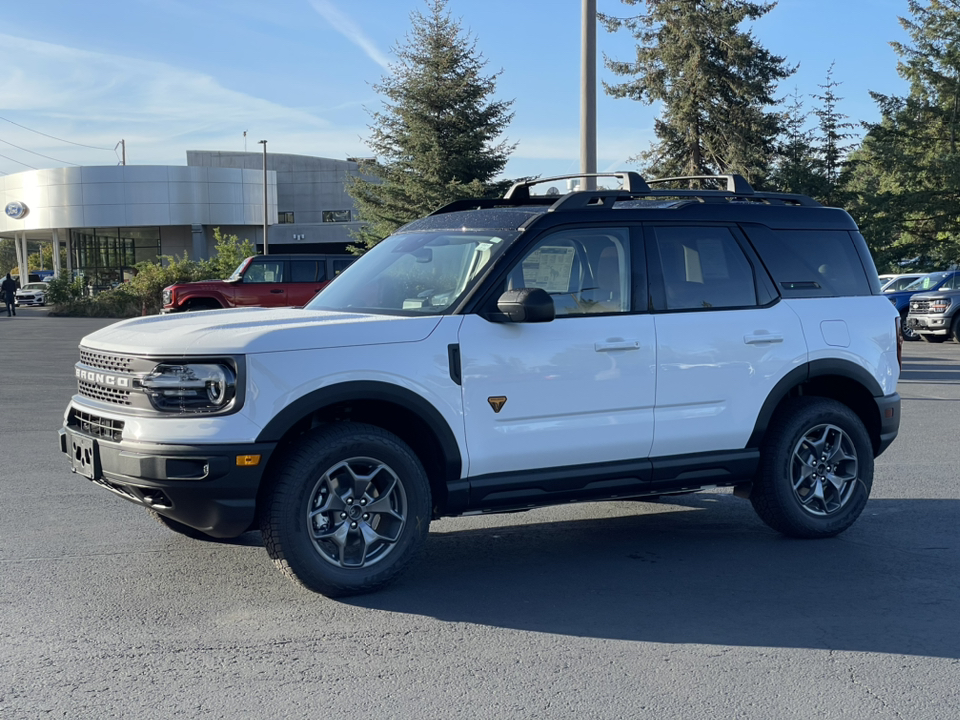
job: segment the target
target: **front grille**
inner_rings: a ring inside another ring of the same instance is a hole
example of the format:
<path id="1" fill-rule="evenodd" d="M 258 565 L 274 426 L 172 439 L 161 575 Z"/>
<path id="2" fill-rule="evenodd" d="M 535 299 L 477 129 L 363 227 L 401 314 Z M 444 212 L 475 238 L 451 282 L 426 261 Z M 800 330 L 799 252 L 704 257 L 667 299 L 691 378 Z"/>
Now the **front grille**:
<path id="1" fill-rule="evenodd" d="M 121 441 L 124 421 L 106 418 L 90 413 L 73 409 L 68 420 L 68 425 L 76 427 L 83 433 L 106 440 L 117 442 Z"/>
<path id="2" fill-rule="evenodd" d="M 80 353 L 81 363 L 85 365 L 93 368 L 122 373 L 130 372 L 133 360 L 133 358 L 125 356 L 93 352 L 81 348 Z"/>
<path id="3" fill-rule="evenodd" d="M 78 379 L 78 391 L 81 396 L 105 402 L 127 406 L 131 406 L 131 394 L 129 390 L 122 390 L 114 388 L 100 386 L 82 379 Z"/>
<path id="4" fill-rule="evenodd" d="M 929 310 L 930 302 L 928 301 L 915 301 L 911 303 L 911 310 L 923 313 L 927 312 Z"/>

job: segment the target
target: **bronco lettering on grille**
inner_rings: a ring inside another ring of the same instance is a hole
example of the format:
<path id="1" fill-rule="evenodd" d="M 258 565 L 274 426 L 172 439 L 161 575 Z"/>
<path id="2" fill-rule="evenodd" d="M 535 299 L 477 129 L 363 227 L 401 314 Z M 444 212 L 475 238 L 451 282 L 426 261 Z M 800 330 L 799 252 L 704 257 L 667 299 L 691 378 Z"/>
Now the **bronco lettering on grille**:
<path id="1" fill-rule="evenodd" d="M 75 371 L 76 377 L 82 380 L 104 386 L 123 387 L 130 387 L 130 378 L 114 375 L 80 369 L 76 367 Z"/>

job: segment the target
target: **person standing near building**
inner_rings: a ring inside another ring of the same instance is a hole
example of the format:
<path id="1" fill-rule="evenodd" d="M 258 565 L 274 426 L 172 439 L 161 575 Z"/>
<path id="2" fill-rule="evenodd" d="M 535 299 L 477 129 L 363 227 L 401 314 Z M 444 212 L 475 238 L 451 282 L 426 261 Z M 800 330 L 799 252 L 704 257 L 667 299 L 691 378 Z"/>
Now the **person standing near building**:
<path id="1" fill-rule="evenodd" d="M 5 279 L 0 284 L 0 293 L 3 297 L 9 318 L 12 310 L 12 315 L 16 316 L 15 307 L 15 294 L 17 289 L 17 285 L 8 272 Z"/>

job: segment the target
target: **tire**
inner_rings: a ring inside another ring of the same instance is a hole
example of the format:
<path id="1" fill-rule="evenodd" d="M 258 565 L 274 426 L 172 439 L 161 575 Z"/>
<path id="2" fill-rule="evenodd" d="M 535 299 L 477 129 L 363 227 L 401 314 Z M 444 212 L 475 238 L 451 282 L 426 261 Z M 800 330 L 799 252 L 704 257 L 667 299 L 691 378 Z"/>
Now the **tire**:
<path id="1" fill-rule="evenodd" d="M 217 539 L 201 531 L 167 517 L 154 510 L 148 508 L 147 511 L 158 523 L 170 530 L 178 534 L 192 539 L 216 541 Z"/>
<path id="2" fill-rule="evenodd" d="M 909 341 L 917 341 L 918 336 L 911 326 L 910 328 L 907 324 L 905 315 L 901 315 L 901 333 L 904 340 Z"/>
<path id="3" fill-rule="evenodd" d="M 822 538 L 835 536 L 850 527 L 861 514 L 871 491 L 874 471 L 873 447 L 863 423 L 847 406 L 831 399 L 808 397 L 794 399 L 785 404 L 773 419 L 762 445 L 760 465 L 750 497 L 754 510 L 768 526 L 790 537 L 805 538 Z"/>
<path id="4" fill-rule="evenodd" d="M 954 317 L 949 336 L 954 343 L 960 343 L 960 311 Z"/>
<path id="5" fill-rule="evenodd" d="M 431 515 L 431 494 L 428 480 L 420 460 L 402 440 L 379 427 L 358 423 L 348 422 L 322 426 L 310 432 L 287 451 L 266 496 L 260 515 L 264 544 L 275 565 L 296 584 L 329 597 L 339 597 L 377 590 L 392 581 L 413 561 L 427 537 Z"/>

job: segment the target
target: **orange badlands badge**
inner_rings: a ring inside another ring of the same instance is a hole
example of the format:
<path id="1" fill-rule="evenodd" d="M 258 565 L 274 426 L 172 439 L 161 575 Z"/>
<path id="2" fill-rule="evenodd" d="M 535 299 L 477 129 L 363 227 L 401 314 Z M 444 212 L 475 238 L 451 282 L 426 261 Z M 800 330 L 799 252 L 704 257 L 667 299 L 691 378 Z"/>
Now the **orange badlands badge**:
<path id="1" fill-rule="evenodd" d="M 495 413 L 499 413 L 505 404 L 508 399 L 504 396 L 496 396 L 494 397 L 489 397 L 488 402 L 493 409 Z"/>

